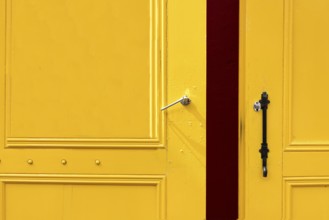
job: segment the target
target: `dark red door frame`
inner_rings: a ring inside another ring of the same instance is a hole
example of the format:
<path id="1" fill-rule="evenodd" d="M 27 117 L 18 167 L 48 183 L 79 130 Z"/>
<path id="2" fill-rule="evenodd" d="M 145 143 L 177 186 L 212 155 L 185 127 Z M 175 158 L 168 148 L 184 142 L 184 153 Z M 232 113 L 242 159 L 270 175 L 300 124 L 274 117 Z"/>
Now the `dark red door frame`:
<path id="1" fill-rule="evenodd" d="M 238 61 L 239 29 L 239 0 L 207 0 L 207 220 L 236 220 L 238 217 Z"/>

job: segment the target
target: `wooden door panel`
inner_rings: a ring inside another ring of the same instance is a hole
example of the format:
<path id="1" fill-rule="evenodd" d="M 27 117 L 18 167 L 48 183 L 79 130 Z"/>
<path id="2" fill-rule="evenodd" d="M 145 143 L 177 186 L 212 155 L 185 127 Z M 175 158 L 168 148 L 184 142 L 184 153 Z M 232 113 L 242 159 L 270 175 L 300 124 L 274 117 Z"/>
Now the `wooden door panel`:
<path id="1" fill-rule="evenodd" d="M 75 143 L 85 140 L 89 143 L 95 139 L 94 146 L 99 142 L 141 142 L 156 141 L 161 135 L 163 123 L 158 112 L 163 99 L 162 82 L 164 74 L 160 65 L 165 62 L 161 56 L 163 32 L 161 28 L 163 24 L 162 13 L 162 1 L 157 0 L 147 1 L 69 1 L 39 1 L 31 0 L 25 1 L 8 1 L 4 14 L 5 24 L 2 31 L 6 34 L 5 44 L 6 48 L 5 62 L 6 88 L 2 93 L 6 101 L 6 135 L 9 146 L 27 146 L 29 142 L 33 144 L 70 142 Z"/>
<path id="2" fill-rule="evenodd" d="M 88 220 L 96 217 L 100 219 L 136 219 L 145 220 L 164 219 L 164 176 L 69 176 L 41 176 L 37 177 L 29 176 L 19 176 L 1 178 L 2 188 L 4 195 L 1 203 L 6 212 L 2 213 L 3 219 L 10 220 L 21 219 L 23 216 L 28 219 L 35 219 L 39 220 L 48 219 L 84 219 Z"/>
<path id="3" fill-rule="evenodd" d="M 240 186 L 244 194 L 239 198 L 243 208 L 240 211 L 240 219 L 258 219 L 263 216 L 270 220 L 283 219 L 316 219 L 323 220 L 328 219 L 328 212 L 326 206 L 329 201 L 328 181 L 329 173 L 329 114 L 329 105 L 324 101 L 329 93 L 329 86 L 328 63 L 329 59 L 328 28 L 329 22 L 328 18 L 329 2 L 322 0 L 313 1 L 301 0 L 273 1 L 264 3 L 261 7 L 255 0 L 246 0 L 244 7 L 245 18 L 243 28 L 245 34 L 242 38 L 243 51 L 241 79 L 246 80 L 241 83 L 242 92 L 246 92 L 246 99 L 241 101 L 241 123 L 246 126 L 241 134 L 242 145 L 247 148 L 241 148 L 241 176 L 243 180 Z M 258 151 L 261 141 L 261 115 L 252 111 L 253 102 L 258 101 L 262 91 L 268 92 L 271 102 L 268 108 L 268 144 L 270 151 L 268 155 L 268 162 L 269 174 L 267 178 L 261 176 L 261 159 Z"/>
<path id="4" fill-rule="evenodd" d="M 166 163 L 164 114 L 159 111 L 165 100 L 165 59 L 164 38 L 165 34 L 164 5 L 163 0 L 141 1 L 72 1 L 34 1 L 7 0 L 3 2 L 1 14 L 2 22 L 1 30 L 4 37 L 1 42 L 5 50 L 0 51 L 4 68 L 0 71 L 1 77 L 0 101 L 3 102 L 0 120 L 5 126 L 1 127 L 0 134 L 2 164 L 0 172 L 11 173 L 73 173 L 152 174 L 163 173 Z M 101 161 L 101 167 L 95 164 L 96 159 Z M 27 160 L 33 160 L 33 164 L 27 164 Z M 61 160 L 66 160 L 66 164 L 61 164 Z M 136 147 L 139 150 L 128 150 Z"/>
<path id="5" fill-rule="evenodd" d="M 284 60 L 284 80 L 285 84 L 284 89 L 284 126 L 283 133 L 284 137 L 283 170 L 283 175 L 288 176 L 318 176 L 329 175 L 328 167 L 329 163 L 329 141 L 328 131 L 329 117 L 328 115 L 329 105 L 324 103 L 315 107 L 311 103 L 321 103 L 323 99 L 329 92 L 328 86 L 329 76 L 327 73 L 329 70 L 327 63 L 329 57 L 327 52 L 329 48 L 327 40 L 329 33 L 324 27 L 329 24 L 327 11 L 329 8 L 329 2 L 317 0 L 315 4 L 311 4 L 307 1 L 299 0 L 301 1 L 286 1 L 285 4 Z"/>
<path id="6" fill-rule="evenodd" d="M 285 46 L 284 63 L 285 66 L 284 73 L 285 90 L 284 95 L 285 99 L 284 114 L 285 128 L 284 132 L 285 136 L 285 150 L 301 150 L 316 151 L 320 149 L 329 150 L 329 140 L 328 131 L 329 117 L 327 113 L 329 112 L 329 105 L 324 104 L 323 100 L 328 93 L 329 70 L 328 61 L 329 57 L 327 52 L 329 49 L 329 44 L 327 40 L 329 36 L 329 32 L 324 27 L 329 26 L 329 16 L 327 12 L 329 8 L 329 2 L 320 0 L 313 2 L 303 0 L 295 1 L 290 0 L 285 2 L 285 17 L 284 48 Z"/>
<path id="7" fill-rule="evenodd" d="M 296 219 L 300 220 L 315 219 L 328 219 L 329 213 L 327 207 L 329 200 L 329 193 L 328 186 L 329 182 L 327 177 L 313 177 L 309 178 L 301 177 L 295 177 L 293 178 L 284 178 L 284 194 L 283 207 L 285 219 Z"/>
<path id="8" fill-rule="evenodd" d="M 47 1 L 29 0 L 0 0 L 0 70 L 0 147 L 0 220 L 41 219 L 93 219 L 190 220 L 205 218 L 205 126 L 206 120 L 205 97 L 206 61 L 205 56 L 206 8 L 205 2 L 187 0 L 170 2 L 165 0 L 107 0 L 85 1 L 51 0 Z M 187 95 L 193 100 L 189 106 L 177 105 L 165 111 L 160 110 L 162 106 L 183 96 Z"/>

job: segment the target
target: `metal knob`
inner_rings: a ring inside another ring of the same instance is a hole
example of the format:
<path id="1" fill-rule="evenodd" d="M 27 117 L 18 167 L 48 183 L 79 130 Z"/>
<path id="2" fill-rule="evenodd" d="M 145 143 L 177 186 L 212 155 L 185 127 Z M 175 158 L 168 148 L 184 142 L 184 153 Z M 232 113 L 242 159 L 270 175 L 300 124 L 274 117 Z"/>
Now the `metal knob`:
<path id="1" fill-rule="evenodd" d="M 257 112 L 261 110 L 261 103 L 259 102 L 255 102 L 253 108 L 255 109 L 253 110 Z"/>
<path id="2" fill-rule="evenodd" d="M 184 95 L 186 96 L 184 96 L 176 101 L 166 106 L 161 108 L 161 112 L 162 111 L 172 106 L 178 104 L 176 103 L 181 103 L 183 105 L 189 105 L 191 101 L 192 100 L 187 97 L 189 96 Z"/>

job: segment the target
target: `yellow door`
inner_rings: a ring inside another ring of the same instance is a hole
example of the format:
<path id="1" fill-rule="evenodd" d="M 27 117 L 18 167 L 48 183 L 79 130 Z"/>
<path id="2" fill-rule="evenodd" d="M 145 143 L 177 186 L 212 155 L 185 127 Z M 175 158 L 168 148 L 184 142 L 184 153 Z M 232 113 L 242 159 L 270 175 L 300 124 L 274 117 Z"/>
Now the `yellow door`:
<path id="1" fill-rule="evenodd" d="M 269 1 L 241 0 L 241 21 L 240 106 L 240 123 L 241 127 L 240 142 L 240 220 L 277 220 L 281 219 L 302 220 L 329 220 L 329 104 L 326 99 L 329 94 L 329 28 L 329 0 L 299 0 Z M 253 111 L 253 104 L 260 99 L 260 95 L 264 91 L 268 93 L 270 103 L 267 110 L 267 140 L 269 151 L 267 161 L 268 177 L 262 177 L 262 163 L 259 151 L 262 140 L 262 113 Z"/>
<path id="2" fill-rule="evenodd" d="M 0 103 L 0 160 L 0 220 L 7 220 L 161 220 L 199 220 L 205 218 L 205 1 L 189 0 L 173 1 L 159 0 L 0 0 Z M 186 94 L 192 101 L 190 105 L 185 106 L 178 104 L 164 111 L 159 109 Z"/>

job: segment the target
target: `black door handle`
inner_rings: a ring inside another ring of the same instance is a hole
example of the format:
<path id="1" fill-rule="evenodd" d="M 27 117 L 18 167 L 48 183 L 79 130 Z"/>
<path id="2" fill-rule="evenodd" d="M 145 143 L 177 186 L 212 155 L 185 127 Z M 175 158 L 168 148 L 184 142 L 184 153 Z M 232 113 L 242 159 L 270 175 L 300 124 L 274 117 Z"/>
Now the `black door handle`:
<path id="1" fill-rule="evenodd" d="M 268 99 L 268 95 L 265 91 L 261 94 L 261 98 L 258 103 L 257 101 L 254 106 L 255 111 L 259 111 L 261 108 L 262 112 L 262 119 L 263 117 L 262 124 L 262 129 L 263 137 L 260 150 L 258 151 L 260 152 L 262 161 L 263 177 L 267 177 L 268 172 L 267 165 L 267 161 L 269 150 L 267 140 L 267 111 L 268 105 L 270 102 Z"/>

